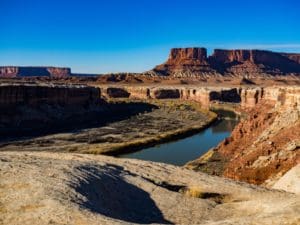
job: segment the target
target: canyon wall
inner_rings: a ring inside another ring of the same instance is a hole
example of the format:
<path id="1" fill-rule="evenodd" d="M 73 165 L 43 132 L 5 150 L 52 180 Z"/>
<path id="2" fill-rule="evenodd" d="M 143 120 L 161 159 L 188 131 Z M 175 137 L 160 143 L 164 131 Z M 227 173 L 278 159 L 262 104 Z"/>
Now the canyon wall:
<path id="1" fill-rule="evenodd" d="M 66 77 L 71 75 L 71 70 L 70 68 L 50 67 L 29 67 L 9 66 L 4 66 L 0 67 L 0 77 L 4 77 L 11 78 L 18 77 L 37 76 L 44 76 L 60 78 Z"/>
<path id="2" fill-rule="evenodd" d="M 233 179 L 256 184 L 263 184 L 270 187 L 284 174 L 295 166 L 300 163 L 300 86 L 288 87 L 274 87 L 242 89 L 241 93 L 242 105 L 247 112 L 248 116 L 235 127 L 230 137 L 227 138 L 216 147 L 197 160 L 191 162 L 186 166 L 192 169 L 204 171 L 213 174 L 222 175 Z"/>
<path id="3" fill-rule="evenodd" d="M 189 100 L 198 102 L 207 108 L 211 103 L 218 102 L 236 103 L 240 105 L 243 109 L 252 108 L 262 101 L 268 101 L 274 103 L 285 105 L 293 105 L 298 104 L 299 93 L 299 87 L 295 86 L 283 87 L 284 86 L 272 87 L 245 86 L 239 87 L 196 87 L 188 86 L 190 87 L 178 86 L 162 86 L 158 87 L 152 86 L 125 86 L 127 85 L 117 86 L 114 85 L 110 86 L 99 86 L 104 96 L 110 98 L 121 98 L 144 99 L 160 99 L 164 98 L 175 99 Z"/>
<path id="4" fill-rule="evenodd" d="M 49 86 L 51 85 L 28 85 L 0 85 L 0 108 L 13 107 L 21 105 L 33 106 L 36 107 L 41 104 L 58 105 L 64 106 L 65 105 L 75 105 L 82 106 L 95 103 L 99 100 L 100 96 L 100 90 L 95 88 L 85 86 L 65 85 Z"/>
<path id="5" fill-rule="evenodd" d="M 71 127 L 75 128 L 92 121 L 98 113 L 104 110 L 103 106 L 105 102 L 100 98 L 100 90 L 96 88 L 76 85 L 53 85 L 47 84 L 43 85 L 15 84 L 1 84 L 0 89 L 0 139 L 12 135 L 14 136 L 27 134 L 28 135 L 35 132 L 41 133 L 57 129 Z"/>

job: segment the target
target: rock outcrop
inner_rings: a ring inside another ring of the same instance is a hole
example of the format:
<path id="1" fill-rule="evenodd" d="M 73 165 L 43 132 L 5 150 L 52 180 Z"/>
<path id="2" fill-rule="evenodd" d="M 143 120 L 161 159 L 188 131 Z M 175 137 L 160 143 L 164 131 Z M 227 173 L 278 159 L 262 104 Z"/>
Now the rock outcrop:
<path id="1" fill-rule="evenodd" d="M 170 55 L 167 61 L 163 64 L 157 66 L 152 70 L 159 75 L 178 77 L 211 77 L 226 76 L 245 77 L 249 78 L 287 75 L 300 75 L 300 58 L 299 54 L 279 53 L 262 50 L 243 50 L 239 49 L 235 50 L 230 50 L 216 49 L 211 56 L 207 57 L 206 48 L 180 48 L 178 49 L 171 49 Z"/>
<path id="2" fill-rule="evenodd" d="M 29 67 L 9 66 L 4 66 L 0 67 L 0 77 L 5 77 L 10 78 L 19 77 L 38 76 L 45 76 L 59 78 L 63 78 L 71 75 L 71 70 L 70 68 L 50 67 Z"/>
<path id="3" fill-rule="evenodd" d="M 168 59 L 165 63 L 155 67 L 153 70 L 155 72 L 162 75 L 169 75 L 173 74 L 176 76 L 180 76 L 183 72 L 187 76 L 193 76 L 194 74 L 207 73 L 215 72 L 209 65 L 207 54 L 207 50 L 204 48 L 174 48 L 176 49 L 171 49 L 171 51 Z"/>
<path id="4" fill-rule="evenodd" d="M 282 191 L 272 190 L 233 181 L 165 164 L 128 159 L 123 160 L 105 156 L 68 153 L 26 152 L 0 152 L 0 224 L 30 225 L 48 224 L 102 224 L 208 224 L 250 224 L 254 225 L 275 224 L 298 224 L 300 220 L 299 201 L 299 195 Z"/>

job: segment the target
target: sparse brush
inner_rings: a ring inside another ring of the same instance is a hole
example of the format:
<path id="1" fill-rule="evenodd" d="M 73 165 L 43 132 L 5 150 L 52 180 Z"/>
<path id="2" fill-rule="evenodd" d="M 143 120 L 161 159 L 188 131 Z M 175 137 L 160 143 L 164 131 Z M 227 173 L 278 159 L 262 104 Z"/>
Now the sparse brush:
<path id="1" fill-rule="evenodd" d="M 180 192 L 186 196 L 190 197 L 199 198 L 203 198 L 203 196 L 205 192 L 198 186 L 193 186 L 191 187 L 186 187 L 180 190 Z"/>

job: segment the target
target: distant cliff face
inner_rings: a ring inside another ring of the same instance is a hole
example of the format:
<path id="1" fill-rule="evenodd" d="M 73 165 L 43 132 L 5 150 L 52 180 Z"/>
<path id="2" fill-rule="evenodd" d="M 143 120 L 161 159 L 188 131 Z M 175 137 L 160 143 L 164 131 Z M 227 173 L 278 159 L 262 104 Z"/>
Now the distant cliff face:
<path id="1" fill-rule="evenodd" d="M 198 63 L 207 64 L 206 59 L 207 61 L 207 50 L 204 48 L 174 48 L 173 50 L 172 48 L 167 63 L 172 64 L 183 63 L 189 61 L 193 62 L 194 61 L 198 61 Z"/>
<path id="2" fill-rule="evenodd" d="M 211 75 L 230 75 L 239 76 L 256 77 L 264 74 L 269 75 L 277 75 L 296 74 L 300 75 L 300 54 L 279 53 L 261 50 L 230 50 L 216 49 L 211 56 L 207 57 L 207 52 L 205 48 L 177 48 L 171 50 L 168 60 L 163 64 L 159 65 L 152 70 L 161 75 L 171 75 L 177 77 L 204 76 L 208 74 Z"/>
<path id="3" fill-rule="evenodd" d="M 202 73 L 210 73 L 215 72 L 214 69 L 209 66 L 209 64 L 207 56 L 207 52 L 205 48 L 174 48 L 176 49 L 171 49 L 171 51 L 168 59 L 166 63 L 160 65 L 154 68 L 154 71 L 162 75 L 166 75 L 177 74 L 183 72 L 188 76 L 192 76 L 193 74 Z"/>
<path id="4" fill-rule="evenodd" d="M 71 70 L 70 68 L 50 67 L 26 67 L 8 66 L 2 66 L 4 67 L 0 67 L 0 77 L 7 77 L 11 78 L 16 77 L 38 76 L 42 76 L 55 77 L 59 78 L 62 77 L 66 77 L 71 75 Z"/>

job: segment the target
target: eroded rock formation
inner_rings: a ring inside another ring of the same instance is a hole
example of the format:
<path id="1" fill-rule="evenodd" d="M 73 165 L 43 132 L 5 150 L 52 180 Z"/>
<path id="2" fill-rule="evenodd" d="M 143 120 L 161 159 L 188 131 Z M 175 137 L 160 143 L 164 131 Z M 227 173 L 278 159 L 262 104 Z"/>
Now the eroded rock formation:
<path id="1" fill-rule="evenodd" d="M 171 49 L 171 51 L 168 59 L 165 63 L 155 67 L 153 71 L 159 74 L 164 75 L 176 74 L 178 75 L 184 72 L 186 76 L 191 76 L 194 74 L 216 72 L 209 65 L 207 54 L 207 50 L 204 48 L 174 48 L 176 49 Z"/>
<path id="2" fill-rule="evenodd" d="M 205 48 L 181 48 L 177 49 L 171 49 L 170 55 L 167 61 L 163 64 L 156 66 L 153 71 L 161 75 L 167 75 L 175 77 L 198 77 L 196 76 L 205 77 L 229 76 L 248 77 L 246 78 L 259 77 L 264 77 L 278 75 L 293 75 L 295 74 L 300 75 L 300 59 L 299 54 L 279 53 L 262 50 L 230 50 L 216 49 L 211 56 L 207 57 L 206 50 Z"/>

